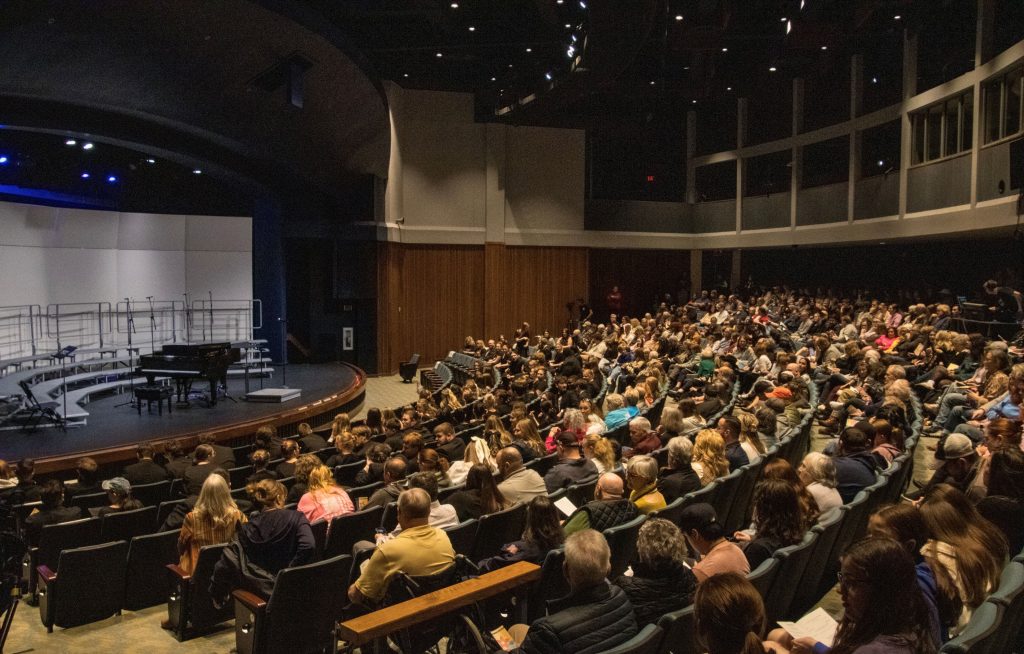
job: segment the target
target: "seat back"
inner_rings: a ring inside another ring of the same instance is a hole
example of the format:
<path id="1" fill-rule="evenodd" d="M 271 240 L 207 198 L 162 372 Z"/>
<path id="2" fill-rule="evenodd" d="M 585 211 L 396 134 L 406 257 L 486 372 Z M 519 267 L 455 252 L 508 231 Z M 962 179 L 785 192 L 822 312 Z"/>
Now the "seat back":
<path id="1" fill-rule="evenodd" d="M 327 536 L 329 525 L 329 521 L 325 519 L 318 519 L 310 525 L 314 539 L 316 552 L 318 561 L 322 557 L 326 544 Z"/>
<path id="2" fill-rule="evenodd" d="M 156 523 L 156 529 L 160 529 L 179 504 L 183 504 L 183 500 L 179 499 L 173 499 L 160 503 L 157 510 Z"/>
<path id="3" fill-rule="evenodd" d="M 533 459 L 525 466 L 535 470 L 542 478 L 557 462 L 557 453 Z"/>
<path id="4" fill-rule="evenodd" d="M 367 485 L 348 488 L 346 491 L 355 506 L 359 507 L 359 498 L 368 498 L 376 491 L 384 486 L 383 481 L 379 481 Z"/>
<path id="5" fill-rule="evenodd" d="M 696 633 L 694 621 L 694 609 L 692 605 L 665 615 L 658 621 L 658 626 L 662 628 L 664 635 L 658 654 L 699 654 L 701 650 L 696 641 Z"/>
<path id="6" fill-rule="evenodd" d="M 648 518 L 659 518 L 667 520 L 677 526 L 679 525 L 679 519 L 683 511 L 689 503 L 687 502 L 686 497 L 679 497 L 660 510 L 655 510 L 648 514 Z"/>
<path id="7" fill-rule="evenodd" d="M 754 489 L 762 471 L 764 458 L 763 457 L 756 462 L 749 464 L 740 468 L 740 477 L 736 484 L 731 503 L 728 507 L 728 512 L 724 519 L 726 534 L 740 529 L 746 528 L 749 524 L 749 519 L 752 506 L 752 500 Z"/>
<path id="8" fill-rule="evenodd" d="M 398 523 L 398 509 L 397 502 L 389 502 L 384 508 L 381 520 L 380 527 L 387 532 L 394 530 Z"/>
<path id="9" fill-rule="evenodd" d="M 867 518 L 884 504 L 886 503 L 887 496 L 886 491 L 887 483 L 889 479 L 880 475 L 877 480 L 871 485 L 864 489 L 868 494 L 866 513 L 864 520 L 864 531 L 866 528 Z M 865 532 L 862 530 L 857 533 L 857 540 Z"/>
<path id="10" fill-rule="evenodd" d="M 168 531 L 133 537 L 128 546 L 124 608 L 129 610 L 136 611 L 163 603 L 167 600 L 169 589 L 165 569 L 168 564 L 176 563 L 179 557 L 177 549 L 178 531 Z"/>
<path id="11" fill-rule="evenodd" d="M 818 592 L 820 585 L 826 581 L 830 583 L 834 580 L 834 576 L 826 580 L 823 576 L 829 567 L 828 558 L 831 554 L 839 535 L 845 515 L 841 510 L 834 509 L 824 515 L 811 530 L 819 535 L 810 557 L 810 561 L 793 600 L 792 612 L 802 615 L 806 612 L 820 599 L 822 594 Z"/>
<path id="12" fill-rule="evenodd" d="M 284 569 L 278 575 L 267 608 L 267 623 L 262 631 L 263 643 L 256 651 L 273 652 L 313 652 L 331 648 L 335 625 L 340 618 L 342 609 L 347 603 L 347 590 L 346 581 L 352 558 L 346 554 L 311 564 Z"/>
<path id="13" fill-rule="evenodd" d="M 481 516 L 478 522 L 478 527 L 469 559 L 473 561 L 479 561 L 484 558 L 498 554 L 502 545 L 519 540 L 525 526 L 527 504 L 519 503 L 507 509 L 490 514 Z"/>
<path id="14" fill-rule="evenodd" d="M 762 598 L 766 599 L 773 583 L 777 576 L 780 567 L 780 563 L 779 559 L 773 557 L 764 561 L 754 570 L 747 574 L 747 578 L 758 591 Z"/>
<path id="15" fill-rule="evenodd" d="M 139 509 L 106 514 L 101 517 L 101 538 L 105 541 L 121 540 L 130 541 L 133 537 L 155 532 L 154 524 L 157 514 L 157 506 L 147 506 Z"/>
<path id="16" fill-rule="evenodd" d="M 993 652 L 1017 652 L 1024 651 L 1024 619 L 1024 566 L 1020 562 L 1012 561 L 1004 568 L 998 589 L 990 595 L 987 601 L 1003 605 L 1005 611 L 997 633 L 994 638 Z"/>
<path id="17" fill-rule="evenodd" d="M 87 512 L 90 508 L 97 508 L 108 505 L 109 501 L 107 493 L 105 492 L 77 495 L 72 498 L 71 506 L 76 506 L 82 509 L 83 513 Z"/>
<path id="18" fill-rule="evenodd" d="M 961 633 L 955 638 L 949 641 L 939 650 L 941 654 L 1007 654 L 1008 650 L 994 650 L 996 636 L 1005 610 L 1003 605 L 986 601 L 981 604 L 973 613 L 971 619 Z"/>
<path id="19" fill-rule="evenodd" d="M 68 549 L 61 552 L 57 569 L 56 587 L 49 589 L 49 596 L 45 601 L 50 604 L 51 624 L 66 628 L 101 620 L 115 614 L 121 610 L 125 590 L 126 559 L 128 545 L 124 540 L 104 544 Z"/>
<path id="20" fill-rule="evenodd" d="M 624 573 L 635 555 L 636 551 L 636 543 L 639 530 L 646 518 L 645 514 L 639 516 L 624 524 L 604 530 L 604 535 L 611 551 L 611 570 L 608 576 L 613 579 Z"/>
<path id="21" fill-rule="evenodd" d="M 593 479 L 568 486 L 566 490 L 566 497 L 575 505 L 579 507 L 594 499 L 594 492 L 599 478 L 595 477 Z"/>
<path id="22" fill-rule="evenodd" d="M 365 467 L 365 461 L 358 461 L 352 463 L 335 466 L 333 470 L 335 479 L 338 484 L 344 486 L 351 486 L 353 483 L 357 474 Z"/>
<path id="23" fill-rule="evenodd" d="M 460 485 L 439 489 L 438 494 L 438 501 L 443 504 L 447 503 L 447 500 L 455 493 L 465 490 L 465 484 L 460 484 Z"/>
<path id="24" fill-rule="evenodd" d="M 456 554 L 461 554 L 468 557 L 472 551 L 475 540 L 478 527 L 478 520 L 471 519 L 454 526 L 444 529 L 448 536 Z"/>
<path id="25" fill-rule="evenodd" d="M 359 540 L 371 540 L 375 530 L 380 525 L 383 507 L 376 506 L 360 511 L 334 517 L 331 521 L 328 531 L 323 557 L 328 559 L 347 554 L 351 554 L 353 546 Z"/>
<path id="26" fill-rule="evenodd" d="M 239 488 L 245 486 L 248 478 L 253 472 L 255 468 L 251 465 L 244 465 L 237 467 L 228 469 L 227 471 L 229 475 L 231 488 Z"/>
<path id="27" fill-rule="evenodd" d="M 166 480 L 153 483 L 132 486 L 132 496 L 147 506 L 156 506 L 170 498 L 171 480 Z"/>
<path id="28" fill-rule="evenodd" d="M 226 545 L 219 544 L 205 546 L 201 548 L 192 574 L 189 583 L 190 587 L 189 592 L 190 604 L 187 608 L 189 620 L 189 625 L 192 629 L 199 630 L 212 626 L 230 619 L 233 615 L 232 606 L 230 602 L 221 610 L 214 607 L 209 590 L 214 568 L 219 560 Z"/>
<path id="29" fill-rule="evenodd" d="M 850 546 L 855 541 L 860 530 L 862 522 L 865 526 L 868 517 L 867 512 L 867 504 L 868 494 L 862 490 L 849 504 L 840 507 L 840 511 L 843 513 L 837 537 L 827 557 L 824 561 L 816 592 L 819 597 L 834 585 L 839 567 L 839 558 Z"/>
<path id="30" fill-rule="evenodd" d="M 569 590 L 568 582 L 564 574 L 564 549 L 560 548 L 548 552 L 541 567 L 541 579 L 530 588 L 527 598 L 527 622 L 531 623 L 535 620 L 546 615 L 546 601 L 567 595 Z"/>
<path id="31" fill-rule="evenodd" d="M 799 585 L 793 582 L 802 578 L 808 566 L 818 534 L 813 532 L 807 532 L 801 542 L 795 545 L 782 548 L 775 552 L 774 557 L 780 559 L 780 567 L 775 580 L 769 590 L 765 605 L 769 623 L 791 619 L 792 613 L 791 606 Z"/>
<path id="32" fill-rule="evenodd" d="M 40 533 L 38 552 L 36 561 L 38 565 L 46 565 L 52 570 L 57 570 L 59 557 L 62 550 L 85 547 L 98 544 L 101 538 L 100 532 L 101 522 L 99 518 L 85 518 L 63 523 L 43 526 Z"/>
<path id="33" fill-rule="evenodd" d="M 648 624 L 637 634 L 624 643 L 606 650 L 603 650 L 601 654 L 645 654 L 656 651 L 663 639 L 664 635 L 663 629 L 657 625 L 653 624 Z"/>
<path id="34" fill-rule="evenodd" d="M 718 486 L 716 490 L 709 501 L 715 509 L 716 515 L 720 521 L 727 519 L 730 515 L 732 508 L 743 472 L 742 469 L 738 469 L 723 477 L 718 480 Z"/>

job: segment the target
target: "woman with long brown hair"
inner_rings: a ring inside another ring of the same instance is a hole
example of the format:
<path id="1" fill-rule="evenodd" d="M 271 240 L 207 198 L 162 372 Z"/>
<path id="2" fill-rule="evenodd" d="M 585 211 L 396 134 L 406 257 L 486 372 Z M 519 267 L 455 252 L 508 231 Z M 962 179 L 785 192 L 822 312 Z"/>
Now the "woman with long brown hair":
<path id="1" fill-rule="evenodd" d="M 760 594 L 747 579 L 734 571 L 714 575 L 698 585 L 694 598 L 694 625 L 697 641 L 708 654 L 764 654 L 775 650 L 765 648 L 762 638 L 766 623 L 765 608 Z"/>
<path id="2" fill-rule="evenodd" d="M 452 485 L 447 473 L 449 466 L 448 460 L 440 456 L 436 450 L 431 448 L 425 448 L 420 451 L 417 458 L 418 468 L 418 472 L 431 474 L 434 476 L 439 488 L 446 488 Z"/>
<path id="3" fill-rule="evenodd" d="M 446 502 L 454 507 L 460 521 L 475 519 L 485 515 L 503 510 L 509 504 L 498 488 L 491 470 L 487 464 L 476 464 L 471 467 L 467 473 L 464 490 L 454 492 Z"/>
<path id="4" fill-rule="evenodd" d="M 753 500 L 754 529 L 756 534 L 744 549 L 744 553 L 752 570 L 774 554 L 780 548 L 796 544 L 802 540 L 805 531 L 804 520 L 796 490 L 790 482 L 780 479 L 769 479 L 758 483 Z"/>

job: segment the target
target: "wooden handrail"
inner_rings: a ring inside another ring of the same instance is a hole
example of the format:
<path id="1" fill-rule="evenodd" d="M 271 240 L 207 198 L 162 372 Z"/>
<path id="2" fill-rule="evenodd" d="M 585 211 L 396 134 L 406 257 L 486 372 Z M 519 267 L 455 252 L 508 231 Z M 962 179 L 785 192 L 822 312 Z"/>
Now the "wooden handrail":
<path id="1" fill-rule="evenodd" d="M 511 589 L 540 579 L 541 567 L 523 560 L 511 565 L 466 581 L 351 619 L 339 624 L 340 639 L 351 645 L 360 645 L 402 629 L 435 619 L 440 616 L 478 601 L 484 600 Z"/>

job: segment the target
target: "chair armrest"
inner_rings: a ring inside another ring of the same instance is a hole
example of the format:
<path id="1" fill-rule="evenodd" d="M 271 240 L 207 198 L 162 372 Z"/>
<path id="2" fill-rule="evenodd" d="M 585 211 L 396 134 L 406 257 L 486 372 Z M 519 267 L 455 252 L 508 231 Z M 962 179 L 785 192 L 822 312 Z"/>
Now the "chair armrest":
<path id="1" fill-rule="evenodd" d="M 250 592 L 243 590 L 234 590 L 232 594 L 236 601 L 243 605 L 251 612 L 261 611 L 265 609 L 267 602 L 262 598 Z"/>
<path id="2" fill-rule="evenodd" d="M 41 565 L 37 567 L 37 572 L 41 580 L 45 583 L 51 583 L 57 578 L 57 574 L 49 569 L 47 565 Z"/>
<path id="3" fill-rule="evenodd" d="M 171 573 L 178 577 L 183 581 L 188 581 L 191 577 L 191 575 L 183 570 L 178 564 L 167 564 L 166 567 Z"/>

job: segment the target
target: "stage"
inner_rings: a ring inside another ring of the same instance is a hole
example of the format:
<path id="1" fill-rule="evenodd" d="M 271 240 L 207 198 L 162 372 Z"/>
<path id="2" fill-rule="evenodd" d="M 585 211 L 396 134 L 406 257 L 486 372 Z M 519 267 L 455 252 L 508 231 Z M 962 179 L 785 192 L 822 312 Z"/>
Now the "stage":
<path id="1" fill-rule="evenodd" d="M 96 398 L 86 405 L 89 414 L 87 426 L 68 428 L 66 433 L 57 428 L 41 427 L 34 432 L 0 431 L 0 457 L 10 463 L 29 456 L 37 460 L 37 472 L 45 473 L 68 468 L 78 456 L 88 453 L 102 463 L 132 458 L 134 445 L 143 441 L 192 436 L 199 432 L 212 431 L 223 440 L 251 433 L 264 421 L 281 425 L 303 420 L 328 411 L 338 412 L 356 406 L 362 401 L 366 374 L 353 366 L 340 363 L 294 364 L 287 367 L 287 387 L 302 389 L 301 397 L 282 403 L 245 402 L 244 378 L 229 377 L 228 392 L 237 402 L 222 397 L 215 406 L 208 408 L 195 401 L 187 408 L 174 407 L 170 414 L 164 406 L 163 415 L 159 415 L 155 401 L 149 413 L 144 402 L 140 416 L 132 405 L 116 406 L 132 399 L 129 392 Z M 284 382 L 281 366 L 275 366 L 273 377 L 262 379 L 263 388 L 281 387 Z M 249 378 L 249 390 L 259 390 L 262 381 L 257 378 Z"/>

